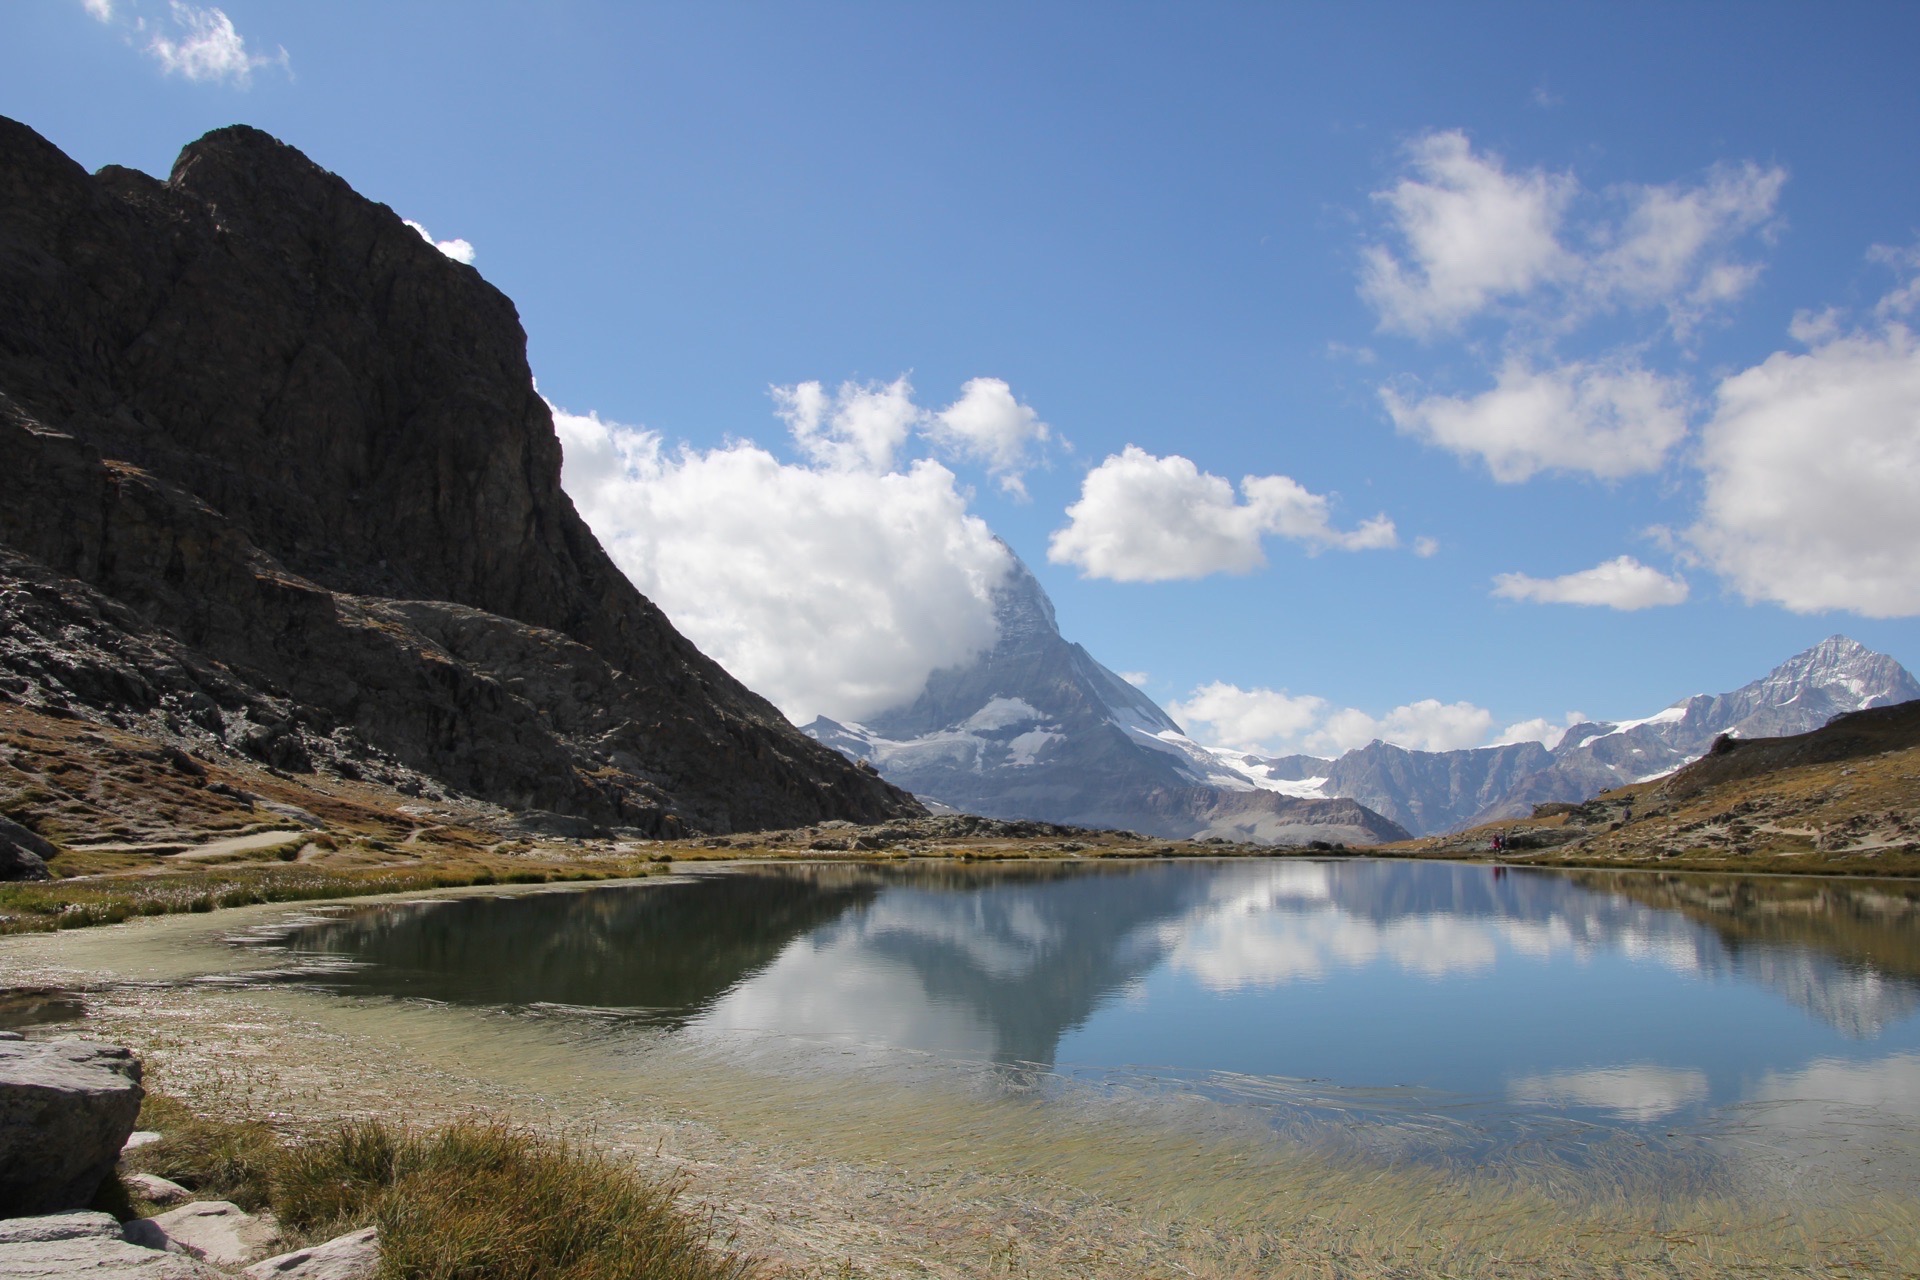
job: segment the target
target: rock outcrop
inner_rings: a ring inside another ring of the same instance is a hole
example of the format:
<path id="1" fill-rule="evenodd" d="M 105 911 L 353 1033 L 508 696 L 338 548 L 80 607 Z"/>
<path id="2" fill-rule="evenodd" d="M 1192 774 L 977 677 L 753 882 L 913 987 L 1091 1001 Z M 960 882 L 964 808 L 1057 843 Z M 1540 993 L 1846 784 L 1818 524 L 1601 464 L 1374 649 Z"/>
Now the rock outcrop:
<path id="1" fill-rule="evenodd" d="M 18 823 L 0 816 L 0 881 L 17 880 L 41 880 L 51 878 L 45 859 L 53 857 L 56 851 L 50 842 Z"/>
<path id="2" fill-rule="evenodd" d="M 143 1097 L 140 1062 L 125 1048 L 80 1040 L 0 1041 L 0 1217 L 42 1214 L 85 1206 L 119 1159 L 122 1146 L 132 1131 Z"/>
<path id="3" fill-rule="evenodd" d="M 243 126 L 219 130 L 186 147 L 166 182 L 114 166 L 89 175 L 25 125 L 0 119 L 0 476 L 0 697 L 248 755 L 283 771 L 327 770 L 660 834 L 789 826 L 830 818 L 870 821 L 919 812 L 911 798 L 811 741 L 684 639 L 611 563 L 559 487 L 561 453 L 547 407 L 534 388 L 514 306 L 470 267 L 445 258 L 393 214 L 274 138 Z"/>

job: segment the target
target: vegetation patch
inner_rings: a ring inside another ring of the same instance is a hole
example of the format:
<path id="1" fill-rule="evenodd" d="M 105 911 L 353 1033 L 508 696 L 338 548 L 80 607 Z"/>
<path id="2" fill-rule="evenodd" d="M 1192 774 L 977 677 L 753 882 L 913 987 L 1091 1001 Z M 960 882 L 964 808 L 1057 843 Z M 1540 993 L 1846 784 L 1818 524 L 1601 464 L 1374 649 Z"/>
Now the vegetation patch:
<path id="1" fill-rule="evenodd" d="M 163 1137 L 129 1155 L 128 1168 L 169 1178 L 205 1197 L 228 1199 L 248 1210 L 268 1209 L 299 1238 L 314 1242 L 372 1224 L 380 1229 L 383 1280 L 733 1280 L 749 1273 L 748 1262 L 714 1245 L 711 1229 L 676 1206 L 677 1186 L 645 1178 L 602 1150 L 490 1118 L 468 1119 L 426 1131 L 370 1121 L 350 1122 L 307 1142 L 287 1142 L 261 1121 L 213 1121 L 160 1094 L 148 1096 L 139 1121 Z"/>

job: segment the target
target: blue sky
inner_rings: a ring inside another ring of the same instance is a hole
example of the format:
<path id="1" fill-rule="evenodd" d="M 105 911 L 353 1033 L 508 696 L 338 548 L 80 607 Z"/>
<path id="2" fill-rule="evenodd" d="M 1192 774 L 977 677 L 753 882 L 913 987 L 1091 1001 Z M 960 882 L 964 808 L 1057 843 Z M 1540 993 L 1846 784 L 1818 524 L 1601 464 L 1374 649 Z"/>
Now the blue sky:
<path id="1" fill-rule="evenodd" d="M 1063 630 L 1216 742 L 1328 751 L 1377 734 L 1419 746 L 1469 746 L 1529 720 L 1644 715 L 1680 695 L 1732 688 L 1833 631 L 1920 663 L 1920 362 L 1911 339 L 1920 243 L 1920 10 L 1906 5 L 588 5 L 25 0 L 0 9 L 0 108 L 91 167 L 120 162 L 164 176 L 181 144 L 227 122 L 263 127 L 450 243 L 519 305 L 540 390 L 561 410 L 571 493 L 626 568 L 701 643 L 796 716 L 870 712 L 985 639 L 983 598 L 1000 569 L 987 530 L 1007 540 L 1054 595 Z"/>

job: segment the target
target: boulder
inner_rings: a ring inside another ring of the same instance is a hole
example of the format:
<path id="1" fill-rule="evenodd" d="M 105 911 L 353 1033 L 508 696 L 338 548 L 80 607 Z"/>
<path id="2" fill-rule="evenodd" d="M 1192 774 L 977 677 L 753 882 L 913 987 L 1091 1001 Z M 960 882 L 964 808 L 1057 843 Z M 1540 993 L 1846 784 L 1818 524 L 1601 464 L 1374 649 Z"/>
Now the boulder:
<path id="1" fill-rule="evenodd" d="M 249 1266 L 243 1274 L 252 1280 L 372 1280 L 379 1268 L 380 1256 L 377 1227 L 369 1227 L 313 1247 L 282 1254 Z"/>
<path id="2" fill-rule="evenodd" d="M 85 1206 L 116 1163 L 133 1126 L 143 1098 L 140 1063 L 128 1049 L 82 1040 L 0 1041 L 0 1217 L 40 1214 Z"/>
<path id="3" fill-rule="evenodd" d="M 176 1246 L 193 1256 L 225 1268 L 240 1267 L 264 1255 L 279 1238 L 278 1225 L 270 1214 L 251 1215 L 228 1201 L 200 1201 L 126 1224 L 127 1239 L 152 1248 L 164 1249 Z"/>
<path id="4" fill-rule="evenodd" d="M 220 1280 L 221 1273 L 184 1254 L 161 1251 L 133 1244 L 124 1237 L 121 1225 L 109 1214 L 97 1212 L 73 1212 L 0 1221 L 0 1280 L 55 1280 L 66 1277 L 130 1276 L 143 1280 Z"/>
<path id="5" fill-rule="evenodd" d="M 0 817 L 0 881 L 43 880 L 52 878 L 45 861 L 57 852 L 52 844 L 26 827 L 5 817 Z"/>

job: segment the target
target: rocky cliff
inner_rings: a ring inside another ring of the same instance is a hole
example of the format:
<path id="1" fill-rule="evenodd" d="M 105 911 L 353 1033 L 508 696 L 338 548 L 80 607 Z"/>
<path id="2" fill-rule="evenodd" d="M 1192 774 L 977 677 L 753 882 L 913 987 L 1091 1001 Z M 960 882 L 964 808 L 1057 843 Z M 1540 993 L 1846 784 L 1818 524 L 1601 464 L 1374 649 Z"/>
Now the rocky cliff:
<path id="1" fill-rule="evenodd" d="M 695 649 L 613 566 L 559 487 L 561 450 L 525 360 L 525 337 L 512 304 L 470 267 L 446 259 L 390 211 L 271 137 L 243 126 L 219 130 L 185 148 L 167 182 L 113 166 L 89 175 L 25 125 L 0 120 L 0 573 L 0 694 L 19 703 L 132 724 L 214 748 L 244 752 L 280 768 L 361 774 L 653 832 L 789 826 L 829 818 L 875 820 L 919 811 L 910 797 L 799 734 L 768 704 Z"/>

